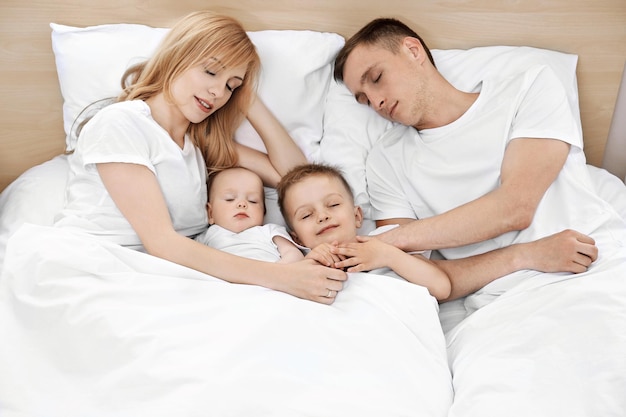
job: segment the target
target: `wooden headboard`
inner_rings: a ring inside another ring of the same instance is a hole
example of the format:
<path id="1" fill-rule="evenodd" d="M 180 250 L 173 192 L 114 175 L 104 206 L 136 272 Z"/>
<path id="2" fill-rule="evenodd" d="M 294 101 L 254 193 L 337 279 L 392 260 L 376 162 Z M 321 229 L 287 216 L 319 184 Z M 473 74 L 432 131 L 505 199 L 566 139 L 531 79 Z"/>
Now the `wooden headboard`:
<path id="1" fill-rule="evenodd" d="M 387 16 L 400 18 L 422 35 L 431 48 L 464 48 L 492 45 L 525 45 L 573 53 L 579 55 L 578 76 L 581 113 L 588 162 L 600 167 L 626 54 L 626 0 L 537 0 L 515 1 L 485 0 L 389 0 L 383 1 L 357 0 L 189 0 L 183 1 L 161 0 L 57 0 L 53 2 L 38 0 L 3 0 L 0 15 L 0 158 L 0 191 L 26 169 L 63 152 L 65 140 L 62 122 L 62 103 L 51 45 L 49 22 L 77 26 L 85 26 L 109 23 L 138 23 L 156 26 L 169 26 L 178 18 L 192 11 L 208 8 L 237 17 L 248 30 L 281 29 L 305 29 L 334 32 L 348 37 L 374 17 Z"/>

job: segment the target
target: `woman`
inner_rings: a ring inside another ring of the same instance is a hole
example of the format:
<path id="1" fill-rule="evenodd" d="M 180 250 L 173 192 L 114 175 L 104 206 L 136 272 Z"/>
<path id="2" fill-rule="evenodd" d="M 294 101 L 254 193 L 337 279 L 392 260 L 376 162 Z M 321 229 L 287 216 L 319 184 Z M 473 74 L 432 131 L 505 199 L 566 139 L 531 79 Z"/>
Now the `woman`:
<path id="1" fill-rule="evenodd" d="M 58 226 L 76 228 L 107 237 L 123 245 L 143 249 L 153 255 L 234 283 L 255 284 L 326 304 L 332 303 L 346 276 L 345 272 L 321 266 L 310 260 L 285 265 L 249 260 L 210 248 L 189 238 L 206 228 L 206 173 L 241 164 L 257 173 L 267 186 L 275 186 L 282 175 L 295 165 L 305 161 L 302 153 L 276 119 L 256 97 L 254 91 L 260 60 L 253 45 L 241 25 L 234 19 L 205 11 L 190 14 L 174 25 L 150 60 L 128 70 L 124 77 L 124 90 L 117 102 L 102 109 L 82 127 L 75 151 L 69 158 L 71 171 L 68 185 L 66 206 L 57 222 Z M 234 132 L 245 115 L 262 138 L 267 149 L 267 155 L 234 143 Z"/>

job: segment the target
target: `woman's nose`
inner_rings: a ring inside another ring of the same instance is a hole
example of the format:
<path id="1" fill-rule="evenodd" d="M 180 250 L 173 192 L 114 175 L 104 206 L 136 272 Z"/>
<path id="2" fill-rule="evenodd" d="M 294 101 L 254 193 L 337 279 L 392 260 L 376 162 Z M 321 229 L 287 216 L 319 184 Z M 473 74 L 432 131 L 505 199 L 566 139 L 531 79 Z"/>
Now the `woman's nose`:
<path id="1" fill-rule="evenodd" d="M 209 88 L 209 92 L 215 99 L 225 96 L 226 86 L 220 86 L 220 85 L 216 83 Z"/>

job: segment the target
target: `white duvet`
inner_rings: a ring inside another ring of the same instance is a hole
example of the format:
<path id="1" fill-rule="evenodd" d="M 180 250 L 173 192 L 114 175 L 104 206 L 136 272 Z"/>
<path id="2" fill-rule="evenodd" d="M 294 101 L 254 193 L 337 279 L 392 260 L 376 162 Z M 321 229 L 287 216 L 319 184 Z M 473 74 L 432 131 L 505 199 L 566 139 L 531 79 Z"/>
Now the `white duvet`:
<path id="1" fill-rule="evenodd" d="M 259 287 L 231 284 L 145 254 L 51 227 L 25 225 L 10 239 L 0 282 L 0 416 L 5 417 L 30 416 L 52 417 L 143 416 L 446 416 L 452 401 L 452 389 L 443 333 L 439 325 L 436 304 L 424 288 L 382 276 L 352 273 L 345 288 L 330 307 Z"/>
<path id="2" fill-rule="evenodd" d="M 551 417 L 556 416 L 579 417 L 626 417 L 626 248 L 619 253 L 610 260 L 601 259 L 586 273 L 577 275 L 563 274 L 535 274 L 530 271 L 524 280 L 479 309 L 446 334 L 447 346 L 455 393 L 455 399 L 449 417 Z M 467 304 L 475 303 L 472 297 L 480 298 L 490 291 L 489 286 L 465 300 Z"/>

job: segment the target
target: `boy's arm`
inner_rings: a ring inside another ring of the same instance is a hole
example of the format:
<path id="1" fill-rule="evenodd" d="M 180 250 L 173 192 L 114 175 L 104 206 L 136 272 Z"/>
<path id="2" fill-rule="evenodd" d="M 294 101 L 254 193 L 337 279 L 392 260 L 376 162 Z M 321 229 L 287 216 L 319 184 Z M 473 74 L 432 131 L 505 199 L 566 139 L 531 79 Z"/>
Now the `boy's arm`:
<path id="1" fill-rule="evenodd" d="M 358 237 L 359 242 L 339 245 L 335 250 L 337 254 L 347 257 L 346 259 L 336 264 L 339 269 L 347 267 L 349 272 L 369 271 L 378 268 L 387 267 L 406 280 L 425 287 L 429 290 L 430 294 L 439 300 L 449 298 L 451 289 L 451 284 L 447 273 L 433 262 L 420 255 L 412 255 L 372 237 Z"/>
<path id="2" fill-rule="evenodd" d="M 299 261 L 304 259 L 304 256 L 298 247 L 293 244 L 292 242 L 285 238 L 277 235 L 272 238 L 277 247 L 281 258 L 276 262 L 281 263 L 290 263 Z"/>

